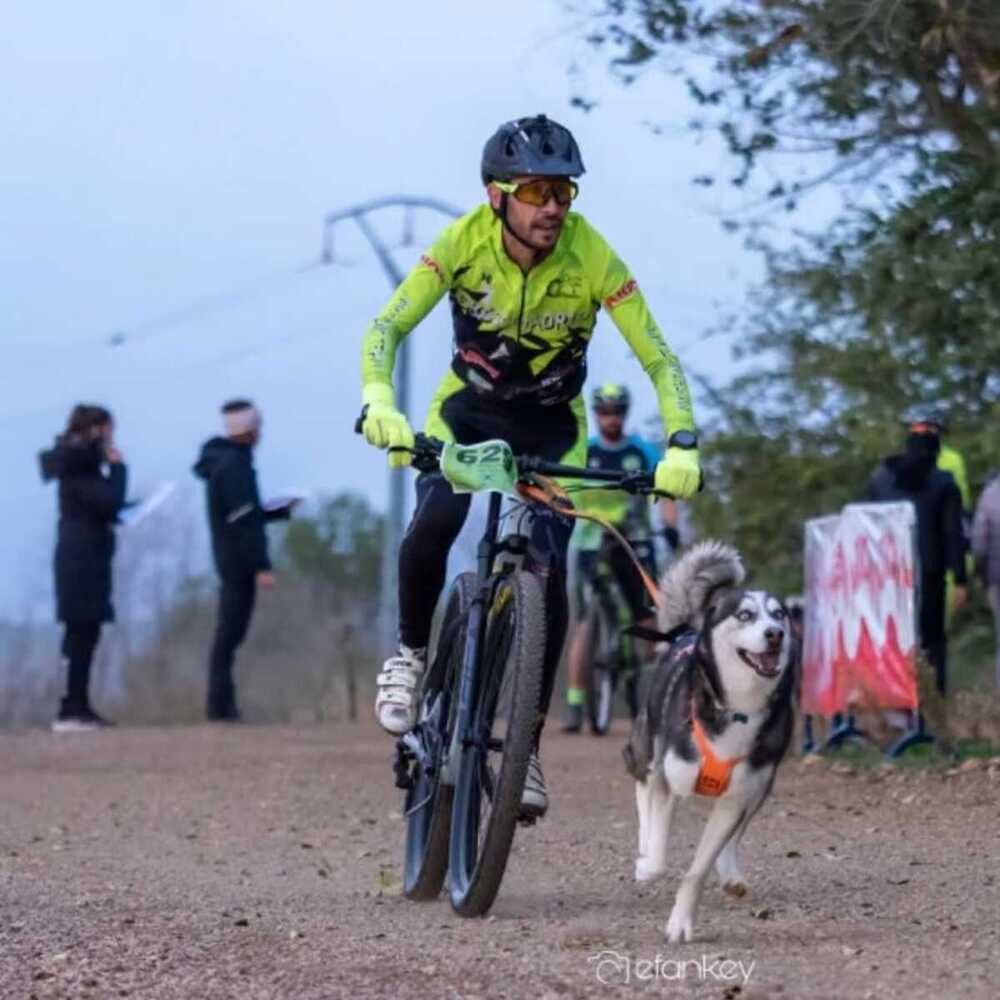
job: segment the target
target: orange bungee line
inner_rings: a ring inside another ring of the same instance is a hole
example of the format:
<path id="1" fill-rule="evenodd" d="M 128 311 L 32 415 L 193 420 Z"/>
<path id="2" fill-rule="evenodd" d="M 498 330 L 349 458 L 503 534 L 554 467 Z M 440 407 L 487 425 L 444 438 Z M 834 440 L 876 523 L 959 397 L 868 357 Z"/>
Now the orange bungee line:
<path id="1" fill-rule="evenodd" d="M 554 480 L 543 476 L 535 475 L 531 483 L 517 482 L 518 494 L 528 499 L 541 503 L 558 513 L 572 518 L 586 520 L 599 524 L 602 528 L 611 534 L 629 556 L 654 604 L 658 608 L 662 608 L 662 597 L 656 584 L 645 569 L 630 543 L 613 524 L 598 515 L 588 514 L 576 510 L 572 505 L 572 501 L 564 489 Z"/>

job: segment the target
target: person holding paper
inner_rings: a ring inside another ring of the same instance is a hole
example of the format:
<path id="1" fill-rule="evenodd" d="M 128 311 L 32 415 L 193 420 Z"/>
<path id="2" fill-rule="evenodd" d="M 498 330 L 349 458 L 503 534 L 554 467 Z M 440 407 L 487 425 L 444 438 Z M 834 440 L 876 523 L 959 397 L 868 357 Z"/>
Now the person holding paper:
<path id="1" fill-rule="evenodd" d="M 268 521 L 288 518 L 296 501 L 264 505 L 260 498 L 252 455 L 261 435 L 262 421 L 260 413 L 250 400 L 238 399 L 223 404 L 222 411 L 225 435 L 212 438 L 204 444 L 192 471 L 206 483 L 206 499 L 214 560 L 220 580 L 220 592 L 218 620 L 210 654 L 206 715 L 210 721 L 236 722 L 240 719 L 233 678 L 234 653 L 244 639 L 250 623 L 258 587 L 271 588 L 275 582 L 269 557 L 265 525 Z"/>
<path id="2" fill-rule="evenodd" d="M 125 504 L 126 468 L 123 458 L 113 442 L 114 423 L 111 413 L 101 405 L 79 404 L 71 411 L 65 431 L 57 437 L 53 447 L 39 454 L 43 481 L 58 480 L 59 523 L 54 562 L 57 619 L 64 624 L 62 651 L 67 672 L 67 688 L 52 728 L 54 732 L 79 732 L 96 730 L 112 725 L 92 708 L 89 697 L 91 666 L 103 623 L 114 621 L 112 598 L 112 564 L 115 546 L 114 527 Z"/>

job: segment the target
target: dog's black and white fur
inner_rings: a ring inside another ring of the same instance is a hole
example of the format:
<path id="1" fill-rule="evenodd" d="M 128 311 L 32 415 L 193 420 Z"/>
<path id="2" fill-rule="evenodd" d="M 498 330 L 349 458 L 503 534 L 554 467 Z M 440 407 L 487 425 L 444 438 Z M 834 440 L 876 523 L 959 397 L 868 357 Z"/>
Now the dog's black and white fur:
<path id="1" fill-rule="evenodd" d="M 660 585 L 663 600 L 657 625 L 670 640 L 657 665 L 648 696 L 624 752 L 627 767 L 635 779 L 640 836 L 634 877 L 647 882 L 667 870 L 669 828 L 678 800 L 694 795 L 702 760 L 692 734 L 692 712 L 698 716 L 713 752 L 720 758 L 745 758 L 732 769 L 728 788 L 715 802 L 690 868 L 683 877 L 665 932 L 670 942 L 691 941 L 701 889 L 713 863 L 726 893 L 742 897 L 749 890 L 736 853 L 748 823 L 770 793 L 778 766 L 790 743 L 793 724 L 792 696 L 797 668 L 797 648 L 782 601 L 765 591 L 742 589 L 744 571 L 740 557 L 734 548 L 712 540 L 693 547 L 670 568 Z"/>

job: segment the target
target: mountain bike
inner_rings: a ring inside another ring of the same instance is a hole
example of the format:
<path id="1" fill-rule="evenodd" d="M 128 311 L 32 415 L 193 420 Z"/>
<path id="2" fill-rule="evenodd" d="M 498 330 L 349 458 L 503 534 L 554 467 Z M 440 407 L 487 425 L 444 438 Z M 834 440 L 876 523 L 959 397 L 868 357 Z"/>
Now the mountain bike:
<path id="1" fill-rule="evenodd" d="M 452 908 L 462 916 L 481 916 L 494 903 L 507 863 L 517 824 L 534 822 L 521 813 L 521 797 L 538 727 L 547 623 L 543 575 L 558 571 L 554 554 L 539 552 L 532 540 L 533 520 L 573 513 L 570 501 L 549 477 L 602 482 L 607 487 L 644 495 L 654 493 L 651 475 L 579 468 L 514 454 L 503 440 L 463 447 L 416 435 L 411 464 L 420 472 L 440 471 L 456 490 L 489 493 L 486 528 L 477 550 L 477 571 L 460 573 L 443 596 L 437 630 L 421 690 L 416 727 L 398 740 L 394 765 L 397 786 L 405 790 L 404 894 L 414 900 L 437 899 L 446 878 Z M 514 497 L 507 510 L 503 510 L 503 494 Z"/>
<path id="2" fill-rule="evenodd" d="M 591 730 L 596 735 L 605 735 L 609 730 L 614 712 L 614 705 L 620 682 L 624 682 L 624 695 L 630 718 L 635 720 L 639 709 L 639 677 L 640 659 L 636 638 L 626 632 L 632 621 L 631 612 L 619 585 L 610 559 L 611 547 L 617 541 L 610 535 L 604 532 L 592 574 L 584 585 L 585 628 L 584 679 L 586 717 Z M 632 543 L 642 559 L 644 554 L 643 547 L 652 545 L 647 541 Z"/>

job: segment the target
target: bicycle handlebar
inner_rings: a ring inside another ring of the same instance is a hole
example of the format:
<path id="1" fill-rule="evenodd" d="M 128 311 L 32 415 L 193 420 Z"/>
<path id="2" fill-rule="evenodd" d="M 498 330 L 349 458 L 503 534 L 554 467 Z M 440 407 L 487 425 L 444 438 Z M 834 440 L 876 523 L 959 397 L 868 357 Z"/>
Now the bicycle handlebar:
<path id="1" fill-rule="evenodd" d="M 646 472 L 623 473 L 616 471 L 573 466 L 553 462 L 531 455 L 514 456 L 518 473 L 531 473 L 552 477 L 583 479 L 599 482 L 604 482 L 634 494 L 654 494 L 671 499 L 671 495 L 655 490 L 653 474 Z M 418 432 L 415 436 L 412 465 L 419 471 L 436 471 L 439 467 L 439 462 L 444 443 L 439 440 Z"/>
<path id="2" fill-rule="evenodd" d="M 518 471 L 552 477 L 582 479 L 598 482 L 605 482 L 632 494 L 653 495 L 667 499 L 675 499 L 672 495 L 655 489 L 653 474 L 648 472 L 623 473 L 614 471 L 573 466 L 548 461 L 537 456 L 514 456 Z M 412 466 L 420 472 L 433 472 L 438 470 L 444 442 L 422 433 L 416 433 L 413 449 L 398 449 L 411 451 L 412 456 Z M 361 434 L 366 407 L 355 423 L 355 433 Z"/>

